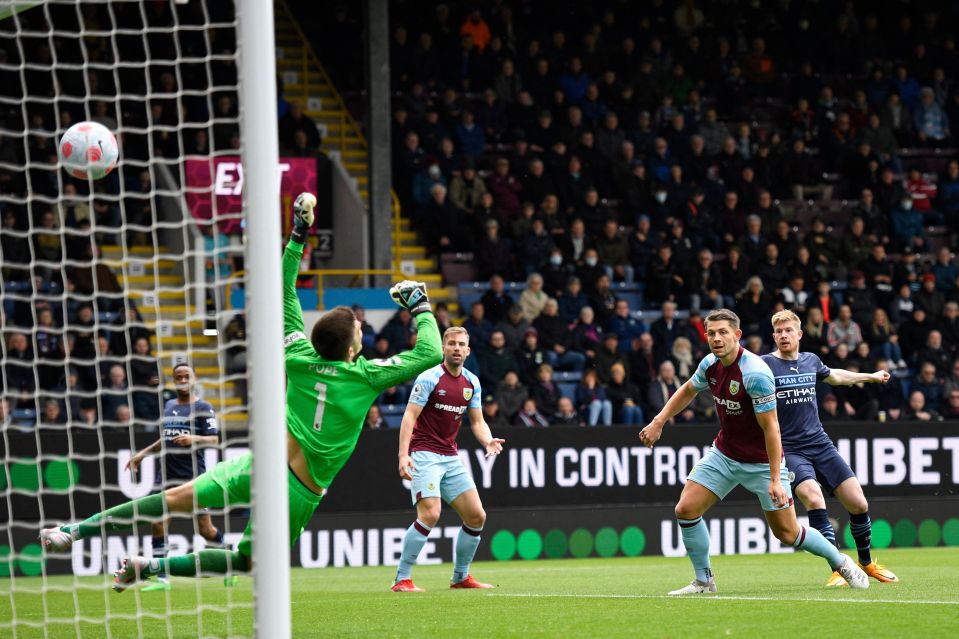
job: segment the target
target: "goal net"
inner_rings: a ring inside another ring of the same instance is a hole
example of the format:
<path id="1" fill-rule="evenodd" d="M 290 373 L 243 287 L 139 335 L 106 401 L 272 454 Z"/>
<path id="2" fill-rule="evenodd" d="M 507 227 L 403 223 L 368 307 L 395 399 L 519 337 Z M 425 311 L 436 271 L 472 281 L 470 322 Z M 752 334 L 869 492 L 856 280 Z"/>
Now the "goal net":
<path id="1" fill-rule="evenodd" d="M 141 522 L 128 532 L 108 532 L 75 542 L 68 553 L 44 552 L 37 539 L 39 529 L 74 521 L 188 479 L 171 474 L 171 454 L 193 474 L 248 449 L 246 312 L 243 307 L 245 218 L 239 196 L 242 190 L 239 75 L 243 60 L 237 8 L 230 2 L 51 1 L 0 3 L 0 204 L 2 251 L 0 375 L 0 456 L 0 637 L 79 636 L 233 636 L 253 633 L 253 582 L 249 578 L 171 579 L 168 590 L 158 578 L 121 596 L 110 591 L 112 576 L 125 556 L 175 556 L 220 543 L 235 549 L 246 521 L 247 512 L 207 512 L 172 516 L 165 530 Z M 113 173 L 98 181 L 72 178 L 58 163 L 57 144 L 66 129 L 79 121 L 96 121 L 116 134 L 121 158 Z M 196 373 L 195 397 L 178 394 L 173 367 L 187 362 Z M 143 458 L 136 473 L 126 468 L 134 455 L 158 440 L 161 448 Z M 174 444 L 175 430 L 192 435 L 217 435 L 218 439 Z M 165 404 L 185 400 L 188 419 L 174 416 Z M 196 419 L 205 409 L 196 399 L 209 403 L 216 421 Z"/>

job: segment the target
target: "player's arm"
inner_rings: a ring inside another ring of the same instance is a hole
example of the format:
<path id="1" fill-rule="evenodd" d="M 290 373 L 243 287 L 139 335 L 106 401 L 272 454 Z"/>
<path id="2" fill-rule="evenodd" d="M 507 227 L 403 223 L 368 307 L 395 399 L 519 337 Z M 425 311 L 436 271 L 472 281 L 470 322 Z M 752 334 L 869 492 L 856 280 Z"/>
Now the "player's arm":
<path id="1" fill-rule="evenodd" d="M 766 450 L 769 459 L 770 473 L 769 494 L 775 506 L 786 506 L 788 501 L 780 476 L 781 469 L 782 449 L 780 431 L 777 412 L 775 406 L 769 411 L 756 413 L 757 422 L 763 431 Z"/>
<path id="2" fill-rule="evenodd" d="M 133 455 L 128 461 L 123 470 L 129 470 L 134 473 L 136 473 L 140 464 L 144 458 L 152 454 L 160 451 L 162 447 L 162 438 Z"/>
<path id="3" fill-rule="evenodd" d="M 468 411 L 473 435 L 486 451 L 486 457 L 501 454 L 506 439 L 496 438 L 493 437 L 490 429 L 483 416 L 481 408 L 470 407 Z"/>
<path id="4" fill-rule="evenodd" d="M 296 283 L 307 233 L 314 220 L 313 208 L 316 204 L 316 197 L 309 193 L 301 193 L 294 202 L 294 228 L 289 241 L 284 251 L 282 259 L 283 289 L 284 346 L 288 353 L 292 345 L 299 347 L 310 344 L 304 333 L 305 327 L 300 303 L 296 290 Z M 297 344 L 301 339 L 306 341 L 302 344 Z"/>
<path id="5" fill-rule="evenodd" d="M 411 471 L 415 468 L 409 453 L 409 448 L 416 421 L 423 409 L 422 405 L 411 402 L 408 403 L 401 422 L 399 439 L 398 466 L 400 477 L 408 480 L 412 480 Z"/>
<path id="6" fill-rule="evenodd" d="M 863 373 L 850 371 L 843 369 L 832 368 L 829 376 L 825 378 L 825 382 L 833 386 L 851 385 L 859 383 L 887 383 L 890 378 L 889 372 L 880 370 L 873 373 Z"/>
<path id="7" fill-rule="evenodd" d="M 641 430 L 639 437 L 642 443 L 651 448 L 661 437 L 663 428 L 667 422 L 680 413 L 693 401 L 700 391 L 695 387 L 692 378 L 684 383 L 669 399 L 661 411 L 652 420 L 648 425 Z"/>
<path id="8" fill-rule="evenodd" d="M 188 435 L 179 435 L 173 440 L 175 444 L 186 447 L 193 445 L 200 446 L 213 446 L 219 443 L 219 437 L 216 435 Z"/>
<path id="9" fill-rule="evenodd" d="M 219 442 L 219 431 L 216 416 L 212 406 L 206 405 L 196 417 L 195 427 L 198 434 L 186 434 L 175 437 L 173 442 L 178 445 L 183 447 L 198 446 L 216 446 Z"/>
<path id="10" fill-rule="evenodd" d="M 390 290 L 391 297 L 396 303 L 410 312 L 417 324 L 417 340 L 413 349 L 385 359 L 368 361 L 360 360 L 371 386 L 379 392 L 403 382 L 442 362 L 442 350 L 440 333 L 427 296 L 425 284 L 420 282 L 404 281 L 393 286 Z"/>
<path id="11" fill-rule="evenodd" d="M 766 363 L 759 360 L 755 367 L 743 371 L 743 385 L 752 404 L 752 408 L 758 423 L 764 434 L 764 440 L 770 468 L 770 482 L 768 491 L 774 505 L 778 507 L 787 506 L 788 500 L 780 477 L 782 456 L 783 454 L 777 408 L 776 386 L 774 376 Z"/>

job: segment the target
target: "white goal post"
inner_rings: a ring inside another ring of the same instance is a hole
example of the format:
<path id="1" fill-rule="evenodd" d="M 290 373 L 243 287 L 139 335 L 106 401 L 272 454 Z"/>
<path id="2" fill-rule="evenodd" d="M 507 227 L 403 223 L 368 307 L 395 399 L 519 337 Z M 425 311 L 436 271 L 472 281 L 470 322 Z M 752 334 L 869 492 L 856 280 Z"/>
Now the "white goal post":
<path id="1" fill-rule="evenodd" d="M 254 505 L 254 539 L 255 616 L 258 636 L 285 639 L 290 637 L 290 587 L 285 404 L 282 385 L 275 382 L 283 378 L 281 294 L 278 284 L 281 280 L 279 241 L 280 231 L 279 217 L 272 213 L 279 200 L 279 155 L 276 95 L 273 2 L 260 0 L 239 0 L 240 41 L 244 43 L 240 54 L 241 124 L 246 182 L 244 196 L 248 233 L 246 260 L 248 265 L 249 317 L 251 332 L 259 337 L 250 343 L 252 400 L 250 409 L 254 466 L 252 485 Z"/>
<path id="2" fill-rule="evenodd" d="M 0 517 L 0 636 L 255 636 L 283 639 L 291 637 L 290 568 L 281 274 L 282 238 L 273 0 L 0 0 Z M 137 474 L 124 467 L 133 454 L 163 437 L 163 403 L 176 395 L 172 370 L 183 361 L 195 368 L 200 397 L 214 409 L 221 444 L 195 443 L 194 470 L 241 453 L 252 449 L 253 580 L 174 578 L 169 592 L 110 592 L 112 574 L 125 556 L 178 556 L 221 542 L 234 549 L 248 513 L 209 509 L 225 540 L 204 534 L 195 513 L 173 513 L 163 534 L 140 522 L 131 531 L 112 529 L 76 541 L 68 552 L 44 552 L 37 540 L 39 529 L 83 520 L 98 512 L 146 496 L 166 477 L 163 454 L 145 457 Z M 115 170 L 98 182 L 69 176 L 58 161 L 57 144 L 70 125 L 88 120 L 103 124 L 116 135 L 121 153 Z M 239 176 L 229 197 L 219 197 L 216 171 L 229 164 Z"/>

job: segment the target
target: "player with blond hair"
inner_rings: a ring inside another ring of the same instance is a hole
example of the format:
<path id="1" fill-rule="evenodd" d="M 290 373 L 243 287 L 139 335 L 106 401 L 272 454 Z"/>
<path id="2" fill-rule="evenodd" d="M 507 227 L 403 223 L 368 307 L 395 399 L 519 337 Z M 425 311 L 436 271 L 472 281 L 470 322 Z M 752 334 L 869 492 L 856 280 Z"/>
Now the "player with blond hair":
<path id="1" fill-rule="evenodd" d="M 773 375 L 763 359 L 740 346 L 741 333 L 739 317 L 727 308 L 711 311 L 704 322 L 711 352 L 700 363 L 694 375 L 671 396 L 662 410 L 638 435 L 642 443 L 652 448 L 660 438 L 665 424 L 688 406 L 697 394 L 708 389 L 713 395 L 721 428 L 712 447 L 691 470 L 675 510 L 683 541 L 695 572 L 695 578 L 690 584 L 668 594 L 685 595 L 717 592 L 717 588 L 709 560 L 710 536 L 703 516 L 708 509 L 740 484 L 758 497 L 770 529 L 781 542 L 822 557 L 854 587 L 868 589 L 869 582 L 864 572 L 816 530 L 801 526 L 797 520 L 789 487 L 787 469 L 783 464 Z"/>
<path id="2" fill-rule="evenodd" d="M 816 388 L 817 382 L 824 382 L 833 386 L 866 383 L 887 383 L 890 377 L 888 372 L 859 373 L 825 366 L 816 354 L 798 351 L 802 334 L 800 318 L 790 310 L 783 310 L 772 316 L 773 335 L 777 350 L 762 357 L 772 371 L 775 379 L 778 408 L 786 463 L 792 474 L 791 486 L 806 508 L 810 524 L 821 532 L 831 543 L 836 544 L 835 532 L 828 516 L 823 491 L 836 496 L 850 515 L 850 531 L 856 544 L 860 568 L 877 581 L 888 583 L 899 582 L 898 577 L 871 557 L 871 522 L 868 512 L 868 504 L 859 481 L 824 430 L 818 411 Z M 836 570 L 825 585 L 832 587 L 849 585 L 843 575 Z"/>
<path id="3" fill-rule="evenodd" d="M 451 588 L 492 588 L 490 584 L 479 582 L 469 574 L 469 568 L 479 544 L 486 516 L 474 482 L 458 458 L 456 439 L 464 413 L 468 413 L 473 434 L 486 451 L 487 457 L 501 453 L 505 440 L 493 437 L 481 411 L 482 392 L 479 379 L 462 365 L 470 352 L 468 331 L 456 325 L 445 330 L 442 341 L 443 363 L 418 375 L 400 426 L 398 470 L 400 477 L 411 481 L 412 502 L 417 512 L 417 518 L 406 531 L 400 561 L 392 591 L 397 592 L 424 592 L 412 582 L 412 569 L 432 529 L 439 521 L 442 498 L 459 514 L 463 522 L 454 545 L 454 567 Z"/>

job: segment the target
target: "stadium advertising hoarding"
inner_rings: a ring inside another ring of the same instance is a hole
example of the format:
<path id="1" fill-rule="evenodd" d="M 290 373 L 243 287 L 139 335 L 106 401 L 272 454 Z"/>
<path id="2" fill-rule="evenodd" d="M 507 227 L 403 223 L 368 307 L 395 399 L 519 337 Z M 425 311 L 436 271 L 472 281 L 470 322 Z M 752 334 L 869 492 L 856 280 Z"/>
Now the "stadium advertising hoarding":
<path id="1" fill-rule="evenodd" d="M 683 554 L 671 512 L 689 468 L 693 466 L 716 431 L 712 426 L 673 426 L 653 451 L 637 445 L 635 428 L 564 428 L 504 431 L 508 449 L 501 457 L 487 461 L 467 432 L 461 440 L 462 455 L 474 477 L 490 517 L 478 557 L 488 559 L 664 554 Z M 132 452 L 156 440 L 154 434 L 114 430 L 44 430 L 40 439 L 35 432 L 9 429 L 2 443 L 6 468 L 0 478 L 0 558 L 0 574 L 35 574 L 41 563 L 36 521 L 72 520 L 151 492 L 155 457 L 146 459 L 136 477 L 122 470 Z M 829 429 L 866 488 L 875 522 L 874 543 L 898 546 L 959 544 L 959 436 L 946 424 L 886 424 L 842 424 Z M 307 567 L 394 564 L 412 515 L 408 491 L 394 470 L 397 431 L 365 431 L 356 452 L 337 479 L 292 553 L 293 563 Z M 709 516 L 716 553 L 788 552 L 769 534 L 753 496 L 737 490 Z M 47 571 L 92 574 L 115 569 L 121 555 L 150 547 L 149 531 L 86 541 L 70 558 L 46 560 Z M 428 561 L 448 561 L 452 555 L 452 538 L 457 527 L 455 513 L 445 513 L 425 553 Z M 170 544 L 176 553 L 202 543 L 186 520 L 173 523 Z M 232 436 L 223 453 L 228 458 L 246 451 L 248 439 Z M 235 542 L 245 522 L 233 516 L 227 526 Z M 208 467 L 221 457 L 220 449 L 206 450 Z M 44 456 L 38 461 L 37 445 L 42 440 Z"/>
<path id="2" fill-rule="evenodd" d="M 229 234 L 240 232 L 244 178 L 240 156 L 220 156 L 211 158 L 188 157 L 184 163 L 186 186 L 185 198 L 191 213 L 196 219 L 206 221 L 215 216 L 220 220 L 220 227 L 223 232 Z M 333 250 L 331 167 L 330 160 L 323 156 L 315 158 L 282 157 L 279 162 L 282 221 L 284 235 L 288 235 L 292 227 L 292 204 L 299 193 L 306 191 L 317 194 L 316 221 L 309 234 L 317 236 L 316 250 L 320 256 L 329 256 Z"/>
<path id="3" fill-rule="evenodd" d="M 707 449 L 717 429 L 709 425 L 679 425 L 668 427 L 662 440 L 651 450 L 639 444 L 635 427 L 514 429 L 499 433 L 507 439 L 503 455 L 487 458 L 468 431 L 460 434 L 460 458 L 471 473 L 486 504 L 497 507 L 554 507 L 674 503 L 690 469 Z M 0 478 L 0 487 L 8 493 L 7 505 L 20 521 L 40 519 L 37 489 L 42 490 L 45 517 L 71 519 L 73 513 L 97 512 L 102 502 L 109 505 L 148 494 L 153 486 L 155 455 L 145 459 L 136 478 L 123 469 L 131 453 L 155 441 L 155 434 L 117 429 L 44 429 L 39 440 L 33 431 L 8 430 L 0 449 L 5 449 L 5 472 Z M 830 427 L 830 433 L 870 497 L 931 497 L 959 495 L 959 434 L 948 424 L 849 423 Z M 320 508 L 327 513 L 402 510 L 409 506 L 408 484 L 398 477 L 395 467 L 397 430 L 364 431 L 353 456 L 336 478 Z M 229 433 L 223 456 L 228 458 L 246 451 L 249 441 L 245 433 Z M 212 447 L 204 452 L 208 469 L 221 457 L 221 450 Z M 726 501 L 754 500 L 746 491 L 737 489 Z M 38 441 L 42 441 L 43 458 L 38 462 Z"/>

